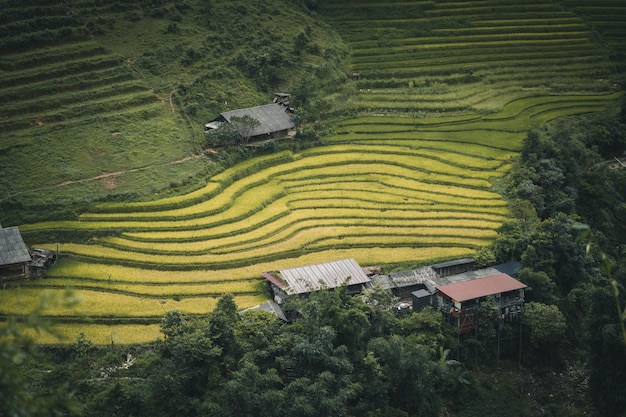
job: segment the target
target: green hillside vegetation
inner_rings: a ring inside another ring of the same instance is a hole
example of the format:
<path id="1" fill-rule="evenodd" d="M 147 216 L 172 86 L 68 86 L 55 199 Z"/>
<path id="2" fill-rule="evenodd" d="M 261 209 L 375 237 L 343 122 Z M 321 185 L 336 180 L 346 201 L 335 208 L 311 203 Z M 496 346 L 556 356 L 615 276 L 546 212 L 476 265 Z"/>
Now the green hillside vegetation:
<path id="1" fill-rule="evenodd" d="M 62 321 L 71 340 L 82 330 L 97 343 L 107 343 L 118 323 L 151 326 L 148 331 L 118 337 L 118 343 L 142 342 L 159 336 L 156 326 L 165 311 L 176 309 L 189 315 L 210 312 L 220 294 L 232 293 L 240 309 L 252 306 L 267 298 L 260 272 L 352 256 L 363 265 L 382 265 L 386 270 L 482 253 L 495 241 L 501 226 L 512 220 L 510 205 L 499 192 L 521 149 L 529 128 L 563 116 L 601 112 L 614 108 L 620 97 L 621 61 L 613 57 L 610 39 L 601 44 L 590 32 L 589 21 L 602 31 L 602 18 L 586 17 L 583 5 L 538 1 L 522 5 L 492 0 L 457 2 L 310 2 L 306 5 L 280 2 L 132 2 L 105 4 L 83 0 L 51 7 L 36 1 L 4 7 L 0 86 L 8 99 L 1 116 L 2 225 L 18 224 L 28 244 L 59 250 L 62 259 L 45 280 L 22 283 L 21 300 L 34 300 L 43 289 L 55 292 L 68 285 L 79 289 L 85 300 L 78 310 L 57 309 L 49 313 Z M 207 154 L 203 124 L 221 111 L 267 103 L 275 90 L 292 92 L 301 130 L 295 140 L 277 143 L 278 153 L 234 147 Z M 17 302 L 14 290 L 1 293 L 4 314 L 27 313 L 32 302 Z M 617 14 L 624 11 L 615 2 L 605 1 Z M 112 325 L 103 335 L 102 324 Z"/>
<path id="2" fill-rule="evenodd" d="M 235 1 L 178 0 L 78 1 L 0 0 L 0 89 L 5 98 L 0 113 L 0 224 L 18 225 L 28 245 L 55 249 L 61 257 L 43 279 L 2 282 L 0 321 L 0 415 L 172 416 L 560 416 L 621 416 L 626 408 L 626 184 L 625 7 L 622 0 L 534 0 L 521 3 L 508 0 L 375 1 L 371 0 Z M 502 323 L 491 298 L 481 301 L 475 333 L 461 336 L 432 308 L 400 315 L 392 293 L 375 287 L 351 297 L 344 288 L 317 292 L 288 306 L 300 313 L 299 320 L 284 324 L 267 312 L 241 310 L 264 302 L 270 295 L 260 273 L 350 257 L 386 272 L 473 256 L 480 267 L 518 260 L 518 279 L 526 284 L 523 320 Z M 202 125 L 222 111 L 269 103 L 274 92 L 290 92 L 299 130 L 294 138 L 243 145 L 231 136 L 205 136 Z"/>
<path id="3" fill-rule="evenodd" d="M 54 2 L 38 1 L 16 2 L 5 0 L 0 13 L 0 90 L 4 98 L 0 120 L 0 200 L 3 224 L 22 224 L 36 219 L 71 218 L 98 200 L 144 200 L 197 188 L 219 169 L 218 164 L 203 157 L 204 144 L 203 123 L 223 111 L 267 103 L 272 92 L 293 90 L 320 71 L 325 73 L 328 82 L 346 47 L 302 5 L 285 5 L 280 1 L 258 3 L 232 2 L 224 4 L 208 1 L 142 1 L 110 2 L 90 1 Z M 300 32 L 306 38 L 307 48 L 301 48 L 294 39 Z"/>

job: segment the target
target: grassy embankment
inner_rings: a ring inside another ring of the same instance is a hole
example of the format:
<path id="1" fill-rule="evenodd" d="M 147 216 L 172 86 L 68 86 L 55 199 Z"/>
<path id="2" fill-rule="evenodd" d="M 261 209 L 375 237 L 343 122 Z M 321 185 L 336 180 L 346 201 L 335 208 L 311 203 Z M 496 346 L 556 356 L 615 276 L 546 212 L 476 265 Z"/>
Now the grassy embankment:
<path id="1" fill-rule="evenodd" d="M 264 300 L 260 272 L 351 256 L 364 265 L 398 266 L 471 255 L 494 240 L 497 228 L 509 218 L 508 204 L 493 187 L 510 170 L 528 128 L 562 115 L 602 111 L 619 97 L 612 84 L 620 75 L 604 50 L 590 38 L 586 23 L 574 12 L 546 1 L 520 5 L 502 1 L 438 3 L 419 2 L 387 3 L 369 2 L 320 4 L 319 12 L 353 48 L 349 61 L 357 93 L 350 104 L 359 115 L 337 123 L 333 133 L 324 138 L 327 146 L 254 158 L 209 178 L 205 186 L 191 193 L 153 201 L 128 203 L 108 202 L 95 205 L 74 220 L 32 223 L 21 226 L 22 233 L 35 244 L 61 249 L 62 259 L 45 280 L 27 282 L 20 291 L 22 305 L 14 300 L 15 291 L 2 292 L 3 314 L 25 312 L 43 289 L 60 292 L 66 285 L 76 288 L 85 301 L 74 310 L 55 309 L 52 314 L 65 321 L 62 329 L 71 337 L 84 330 L 97 343 L 107 343 L 113 335 L 122 343 L 145 341 L 158 336 L 158 322 L 164 311 L 175 309 L 197 315 L 211 310 L 218 295 L 231 291 L 242 309 Z M 142 325 L 143 332 L 127 333 L 129 324 Z M 165 161 L 173 156 L 164 152 Z"/>

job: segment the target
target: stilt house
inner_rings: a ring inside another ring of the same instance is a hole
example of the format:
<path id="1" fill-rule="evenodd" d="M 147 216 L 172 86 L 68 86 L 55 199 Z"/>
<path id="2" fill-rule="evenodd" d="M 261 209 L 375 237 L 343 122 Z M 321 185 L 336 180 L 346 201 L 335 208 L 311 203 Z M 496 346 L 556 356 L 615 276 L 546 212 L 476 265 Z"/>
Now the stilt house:
<path id="1" fill-rule="evenodd" d="M 487 297 L 494 296 L 500 310 L 500 319 L 506 322 L 522 315 L 524 300 L 524 289 L 526 285 L 504 273 L 499 273 L 494 275 L 438 286 L 436 291 L 435 302 L 436 308 L 444 313 L 453 324 L 457 326 L 461 334 L 471 332 L 475 327 L 480 302 Z"/>

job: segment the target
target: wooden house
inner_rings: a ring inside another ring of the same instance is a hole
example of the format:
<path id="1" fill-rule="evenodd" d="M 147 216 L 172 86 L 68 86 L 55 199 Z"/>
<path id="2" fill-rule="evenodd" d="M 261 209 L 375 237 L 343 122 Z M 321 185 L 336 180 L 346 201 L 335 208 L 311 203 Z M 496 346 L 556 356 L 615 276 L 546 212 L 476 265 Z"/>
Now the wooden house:
<path id="1" fill-rule="evenodd" d="M 436 308 L 444 313 L 453 324 L 458 327 L 460 334 L 468 333 L 475 329 L 479 303 L 487 297 L 494 296 L 500 310 L 500 319 L 506 322 L 522 315 L 524 300 L 524 289 L 526 285 L 503 272 L 491 275 L 444 285 L 437 286 L 434 300 Z"/>
<path id="2" fill-rule="evenodd" d="M 361 292 L 364 286 L 369 283 L 370 279 L 360 265 L 354 259 L 350 258 L 330 262 L 268 272 L 261 274 L 269 283 L 275 300 L 280 306 L 292 297 L 301 297 L 322 289 L 333 289 L 347 284 L 348 293 L 355 294 Z"/>
<path id="3" fill-rule="evenodd" d="M 18 278 L 27 276 L 29 270 L 27 266 L 31 260 L 31 256 L 27 247 L 24 242 L 17 226 L 5 228 L 0 227 L 0 277 L 5 279 L 10 278 Z"/>
<path id="4" fill-rule="evenodd" d="M 224 123 L 230 123 L 241 136 L 252 142 L 269 139 L 289 136 L 295 130 L 295 121 L 284 105 L 271 103 L 271 104 L 235 110 L 222 113 L 208 122 L 205 126 L 205 132 L 209 132 L 220 127 Z M 233 118 L 242 118 L 247 116 L 259 123 L 254 126 L 245 126 L 245 124 L 233 122 Z"/>

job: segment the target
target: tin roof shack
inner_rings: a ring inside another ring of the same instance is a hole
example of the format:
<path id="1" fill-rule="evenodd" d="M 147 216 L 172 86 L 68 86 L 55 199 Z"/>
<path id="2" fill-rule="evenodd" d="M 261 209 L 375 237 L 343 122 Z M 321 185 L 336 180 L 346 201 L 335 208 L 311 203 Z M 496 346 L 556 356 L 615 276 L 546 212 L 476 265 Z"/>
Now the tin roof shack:
<path id="1" fill-rule="evenodd" d="M 429 266 L 415 269 L 385 274 L 380 274 L 372 276 L 371 281 L 371 285 L 379 285 L 384 289 L 390 290 L 395 296 L 403 300 L 410 300 L 412 292 L 421 289 L 432 288 L 433 293 L 436 285 L 435 282 L 437 275 L 434 269 Z"/>
<path id="2" fill-rule="evenodd" d="M 352 258 L 324 263 L 262 273 L 263 277 L 269 282 L 276 302 L 281 306 L 289 299 L 296 296 L 301 297 L 306 296 L 312 292 L 324 289 L 333 289 L 347 284 L 348 292 L 353 294 L 360 293 L 365 285 L 369 283 L 370 279 L 359 264 Z"/>
<path id="3" fill-rule="evenodd" d="M 31 256 L 27 247 L 25 244 L 17 226 L 5 228 L 0 227 L 0 279 L 14 279 L 27 277 L 28 271 L 27 265 L 31 260 Z"/>
<path id="4" fill-rule="evenodd" d="M 505 321 L 510 321 L 522 314 L 524 301 L 524 289 L 526 285 L 504 273 L 499 273 L 492 275 L 438 286 L 435 299 L 437 309 L 443 312 L 453 324 L 457 326 L 460 334 L 468 333 L 475 329 L 478 310 L 481 301 L 490 296 L 494 296 L 500 310 L 500 318 Z"/>
<path id="5" fill-rule="evenodd" d="M 230 123 L 242 138 L 245 143 L 289 136 L 295 128 L 295 122 L 284 105 L 272 103 L 265 105 L 229 111 L 222 113 L 208 122 L 205 126 L 205 132 L 209 132 L 220 127 L 224 123 Z"/>

